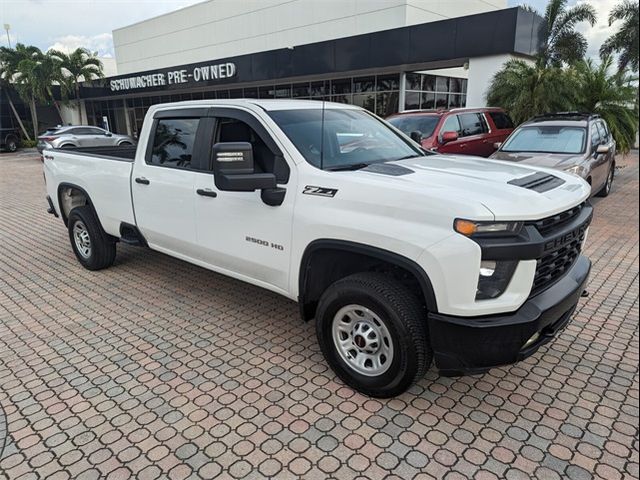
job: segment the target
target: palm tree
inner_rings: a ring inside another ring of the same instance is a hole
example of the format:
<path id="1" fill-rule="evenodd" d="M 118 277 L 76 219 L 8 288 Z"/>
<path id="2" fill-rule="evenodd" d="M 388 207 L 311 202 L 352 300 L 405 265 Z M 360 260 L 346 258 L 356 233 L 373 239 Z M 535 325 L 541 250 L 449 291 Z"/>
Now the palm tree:
<path id="1" fill-rule="evenodd" d="M 544 15 L 544 21 L 541 25 L 539 35 L 541 43 L 534 63 L 518 60 L 511 60 L 494 76 L 487 94 L 487 103 L 492 106 L 499 106 L 505 108 L 516 122 L 522 122 L 534 115 L 546 112 L 568 110 L 575 105 L 577 92 L 575 86 L 575 80 L 569 71 L 564 67 L 580 61 L 585 55 L 587 48 L 586 38 L 576 30 L 576 25 L 584 21 L 594 26 L 596 17 L 593 7 L 584 2 L 568 8 L 568 0 L 549 0 Z M 529 6 L 523 6 L 524 10 L 536 12 Z"/>
<path id="2" fill-rule="evenodd" d="M 537 63 L 542 68 L 550 66 L 560 67 L 564 62 L 570 64 L 583 59 L 587 49 L 587 41 L 583 34 L 576 31 L 577 23 L 586 22 L 593 26 L 596 21 L 596 14 L 594 8 L 587 3 L 580 3 L 567 9 L 568 0 L 550 0 L 545 10 L 544 19 L 539 32 L 541 47 L 537 56 Z M 532 12 L 533 8 L 527 6 L 524 8 Z"/>
<path id="3" fill-rule="evenodd" d="M 520 123 L 537 114 L 548 112 L 570 110 L 576 99 L 575 82 L 569 72 L 559 67 L 552 66 L 544 68 L 537 64 L 532 64 L 522 60 L 510 60 L 494 77 L 488 91 L 487 102 L 489 106 L 499 106 L 506 109 L 510 114 L 515 122 Z"/>
<path id="4" fill-rule="evenodd" d="M 618 64 L 618 70 L 622 73 L 629 65 L 633 71 L 637 72 L 639 68 L 639 53 L 638 49 L 639 41 L 639 4 L 630 0 L 624 0 L 613 8 L 609 16 L 609 26 L 620 19 L 623 23 L 619 30 L 608 38 L 603 44 L 600 49 L 602 59 L 614 53 L 619 53 Z"/>
<path id="5" fill-rule="evenodd" d="M 69 54 L 59 51 L 51 50 L 47 53 L 57 60 L 62 73 L 61 86 L 64 95 L 67 97 L 72 94 L 76 102 L 81 123 L 83 123 L 80 102 L 80 82 L 104 77 L 102 63 L 95 55 L 85 48 L 78 48 Z"/>
<path id="6" fill-rule="evenodd" d="M 2 65 L 0 74 L 4 82 L 11 84 L 29 107 L 31 116 L 34 137 L 38 137 L 38 118 L 36 105 L 40 102 L 45 103 L 50 99 L 50 88 L 52 79 L 55 75 L 55 67 L 52 61 L 36 47 L 18 43 L 14 50 L 4 47 L 0 48 L 0 61 Z"/>
<path id="7" fill-rule="evenodd" d="M 575 65 L 574 73 L 576 77 L 579 95 L 576 105 L 578 110 L 599 114 L 607 123 L 617 144 L 618 150 L 623 153 L 627 153 L 634 144 L 638 127 L 638 91 L 637 84 L 638 78 L 630 76 L 624 72 L 617 71 L 611 75 L 613 60 L 612 56 L 606 56 L 598 66 L 590 59 L 583 61 Z"/>

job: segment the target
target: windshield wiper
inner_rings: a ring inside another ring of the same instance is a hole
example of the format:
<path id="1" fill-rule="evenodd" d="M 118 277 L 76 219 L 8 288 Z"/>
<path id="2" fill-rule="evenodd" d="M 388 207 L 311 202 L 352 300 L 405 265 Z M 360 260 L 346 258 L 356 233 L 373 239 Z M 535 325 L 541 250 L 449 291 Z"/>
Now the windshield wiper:
<path id="1" fill-rule="evenodd" d="M 362 169 L 367 167 L 371 164 L 362 162 L 361 163 L 357 163 L 337 166 L 326 168 L 326 170 L 331 171 L 352 171 Z"/>

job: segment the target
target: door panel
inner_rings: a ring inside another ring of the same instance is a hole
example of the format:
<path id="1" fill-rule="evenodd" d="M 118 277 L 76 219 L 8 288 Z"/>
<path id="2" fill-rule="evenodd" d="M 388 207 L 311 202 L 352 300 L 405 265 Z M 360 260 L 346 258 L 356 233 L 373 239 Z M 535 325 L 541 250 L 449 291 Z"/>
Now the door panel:
<path id="1" fill-rule="evenodd" d="M 608 156 L 605 154 L 597 154 L 596 149 L 607 140 L 603 138 L 604 131 L 597 124 L 597 122 L 593 122 L 590 131 L 591 148 L 592 182 L 592 188 L 595 193 L 600 190 L 606 180 L 608 161 Z"/>
<path id="2" fill-rule="evenodd" d="M 287 177 L 279 180 L 279 185 L 288 189 L 283 204 L 276 206 L 268 206 L 261 200 L 261 191 L 247 192 L 220 191 L 216 188 L 213 175 L 202 176 L 197 179 L 196 189 L 206 192 L 216 192 L 216 196 L 195 194 L 197 239 L 202 248 L 203 261 L 222 270 L 284 291 L 288 289 L 289 266 L 291 251 L 291 235 L 296 179 Z M 280 168 L 275 166 L 283 157 L 274 163 L 275 155 L 282 155 L 280 148 L 258 119 L 247 113 L 220 108 L 216 113 L 216 134 L 211 142 L 248 142 L 252 144 L 255 162 L 255 171 L 273 173 Z"/>
<path id="3" fill-rule="evenodd" d="M 137 225 L 150 246 L 192 257 L 196 252 L 195 209 L 195 191 L 196 177 L 201 174 L 189 171 L 162 167 L 136 164 L 133 173 L 132 192 Z"/>
<path id="4" fill-rule="evenodd" d="M 196 241 L 195 210 L 196 185 L 200 176 L 209 175 L 191 169 L 198 164 L 196 142 L 200 133 L 200 118 L 166 118 L 154 121 L 152 145 L 144 162 L 135 162 L 132 181 L 132 192 L 135 209 L 137 225 L 150 245 L 161 250 L 192 258 L 197 258 L 199 249 Z"/>

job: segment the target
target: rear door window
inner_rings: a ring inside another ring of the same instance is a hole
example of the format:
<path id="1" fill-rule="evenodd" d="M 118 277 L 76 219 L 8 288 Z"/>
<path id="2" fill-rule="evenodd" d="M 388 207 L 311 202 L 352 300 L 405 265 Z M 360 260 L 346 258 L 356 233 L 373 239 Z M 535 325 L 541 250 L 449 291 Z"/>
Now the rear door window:
<path id="1" fill-rule="evenodd" d="M 153 165 L 173 168 L 190 169 L 196 135 L 200 121 L 200 118 L 177 118 L 175 119 L 158 119 L 155 130 L 150 158 L 146 162 Z"/>
<path id="2" fill-rule="evenodd" d="M 491 118 L 497 129 L 513 129 L 514 127 L 513 121 L 511 119 L 506 113 L 502 112 L 494 111 L 487 112 Z"/>
<path id="3" fill-rule="evenodd" d="M 459 115 L 459 119 L 461 128 L 461 136 L 470 136 L 483 134 L 487 131 L 485 122 L 481 115 L 477 113 L 467 113 Z"/>

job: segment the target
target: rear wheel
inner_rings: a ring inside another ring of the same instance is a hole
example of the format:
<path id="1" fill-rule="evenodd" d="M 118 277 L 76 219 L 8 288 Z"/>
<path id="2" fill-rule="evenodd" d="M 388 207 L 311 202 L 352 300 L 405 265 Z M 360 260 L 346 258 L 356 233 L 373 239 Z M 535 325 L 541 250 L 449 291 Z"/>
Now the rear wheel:
<path id="1" fill-rule="evenodd" d="M 6 147 L 7 151 L 12 153 L 16 151 L 18 147 L 17 141 L 14 139 L 9 139 L 6 143 Z"/>
<path id="2" fill-rule="evenodd" d="M 602 197 L 607 197 L 611 193 L 615 175 L 615 167 L 612 163 L 605 184 L 602 188 L 595 196 Z"/>
<path id="3" fill-rule="evenodd" d="M 426 312 L 417 297 L 399 281 L 379 273 L 367 272 L 352 275 L 336 282 L 326 290 L 319 302 L 316 318 L 316 332 L 320 346 L 327 361 L 339 377 L 347 384 L 366 395 L 383 398 L 397 395 L 407 390 L 412 384 L 423 376 L 432 360 L 432 352 L 428 342 L 426 323 Z"/>
<path id="4" fill-rule="evenodd" d="M 115 242 L 104 231 L 90 206 L 75 207 L 69 215 L 68 224 L 69 235 L 72 248 L 79 262 L 86 268 L 90 270 L 97 270 L 109 267 L 113 264 L 116 254 L 116 247 Z"/>

